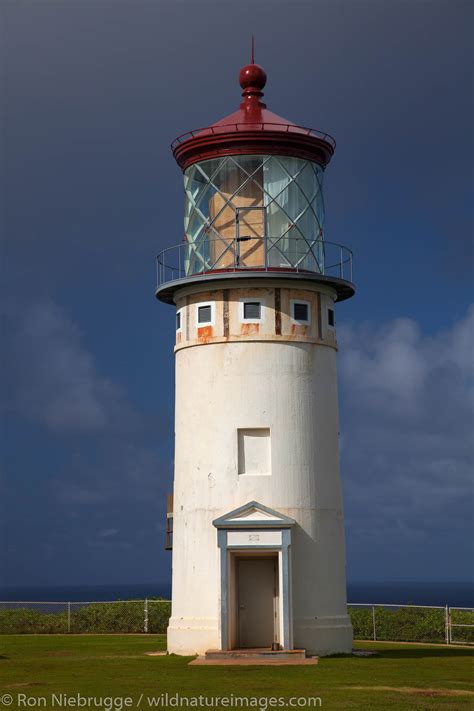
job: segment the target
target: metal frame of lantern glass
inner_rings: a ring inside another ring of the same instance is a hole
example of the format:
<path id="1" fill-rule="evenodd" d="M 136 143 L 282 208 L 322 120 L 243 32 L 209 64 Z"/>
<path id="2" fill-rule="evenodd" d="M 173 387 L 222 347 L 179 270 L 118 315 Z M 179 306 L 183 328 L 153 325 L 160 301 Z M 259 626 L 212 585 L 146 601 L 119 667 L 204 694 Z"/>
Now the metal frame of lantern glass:
<path id="1" fill-rule="evenodd" d="M 184 172 L 185 200 L 185 229 L 187 248 L 184 270 L 186 275 L 198 274 L 206 271 L 239 267 L 247 269 L 264 267 L 306 270 L 324 274 L 323 225 L 324 221 L 323 170 L 316 162 L 293 157 L 260 155 L 240 155 L 212 159 L 193 164 Z"/>

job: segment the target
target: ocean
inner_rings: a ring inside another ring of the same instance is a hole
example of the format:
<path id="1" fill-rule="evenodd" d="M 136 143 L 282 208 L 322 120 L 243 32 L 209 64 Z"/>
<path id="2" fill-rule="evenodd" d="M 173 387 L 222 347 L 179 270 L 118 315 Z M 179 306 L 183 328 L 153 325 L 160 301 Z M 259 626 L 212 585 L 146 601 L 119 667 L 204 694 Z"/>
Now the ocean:
<path id="1" fill-rule="evenodd" d="M 448 605 L 452 607 L 474 607 L 474 584 L 469 582 L 348 582 L 348 601 L 354 603 L 440 605 Z M 47 587 L 24 587 L 0 586 L 0 601 L 69 601 L 73 602 L 125 600 L 159 597 L 167 599 L 171 598 L 171 585 L 166 583 L 55 586 Z"/>

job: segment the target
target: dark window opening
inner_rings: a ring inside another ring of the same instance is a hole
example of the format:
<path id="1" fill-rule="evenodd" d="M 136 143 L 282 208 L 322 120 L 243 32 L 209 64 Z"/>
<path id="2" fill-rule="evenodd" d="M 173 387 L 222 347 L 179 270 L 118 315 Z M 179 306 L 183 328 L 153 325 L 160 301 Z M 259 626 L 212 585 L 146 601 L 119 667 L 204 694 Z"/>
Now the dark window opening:
<path id="1" fill-rule="evenodd" d="M 206 305 L 204 306 L 199 306 L 198 309 L 198 323 L 207 323 L 211 322 L 211 305 Z"/>
<path id="2" fill-rule="evenodd" d="M 176 314 L 176 330 L 180 330 L 181 326 L 181 312 L 178 311 Z"/>
<path id="3" fill-rule="evenodd" d="M 166 537 L 165 550 L 172 550 L 173 532 L 173 494 L 167 496 L 167 502 L 166 525 Z"/>
<path id="4" fill-rule="evenodd" d="M 243 317 L 248 320 L 253 319 L 261 319 L 261 302 L 244 302 L 243 307 Z"/>
<path id="5" fill-rule="evenodd" d="M 333 309 L 328 309 L 328 325 L 332 327 L 336 326 L 335 325 L 335 313 Z"/>
<path id="6" fill-rule="evenodd" d="M 308 304 L 304 303 L 293 303 L 293 319 L 296 321 L 309 321 L 309 309 Z"/>

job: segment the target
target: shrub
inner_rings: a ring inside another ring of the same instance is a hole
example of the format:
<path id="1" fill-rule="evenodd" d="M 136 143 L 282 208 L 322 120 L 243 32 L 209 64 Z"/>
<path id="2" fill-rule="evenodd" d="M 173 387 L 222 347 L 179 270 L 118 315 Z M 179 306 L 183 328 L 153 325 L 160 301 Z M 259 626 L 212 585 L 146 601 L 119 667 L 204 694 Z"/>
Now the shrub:
<path id="1" fill-rule="evenodd" d="M 377 640 L 427 642 L 445 642 L 445 609 L 439 609 L 416 607 L 387 608 L 382 606 L 375 606 L 375 628 Z M 374 639 L 374 633 L 373 612 L 372 607 L 362 608 L 350 607 L 349 612 L 354 630 L 354 638 L 359 639 Z"/>
<path id="2" fill-rule="evenodd" d="M 6 609 L 0 610 L 0 634 L 50 634 L 67 633 L 68 629 L 68 620 L 67 611 L 53 612 L 43 612 L 35 609 L 27 608 L 17 608 L 15 609 Z"/>
<path id="3" fill-rule="evenodd" d="M 33 634 L 82 633 L 141 633 L 145 631 L 144 601 L 119 601 L 111 603 L 94 603 L 90 604 L 70 603 L 70 619 L 66 603 L 60 612 L 53 612 L 45 605 L 44 611 L 30 608 L 0 609 L 0 634 Z M 167 628 L 171 610 L 171 606 L 169 601 L 153 598 L 148 601 L 148 633 L 165 633 Z"/>

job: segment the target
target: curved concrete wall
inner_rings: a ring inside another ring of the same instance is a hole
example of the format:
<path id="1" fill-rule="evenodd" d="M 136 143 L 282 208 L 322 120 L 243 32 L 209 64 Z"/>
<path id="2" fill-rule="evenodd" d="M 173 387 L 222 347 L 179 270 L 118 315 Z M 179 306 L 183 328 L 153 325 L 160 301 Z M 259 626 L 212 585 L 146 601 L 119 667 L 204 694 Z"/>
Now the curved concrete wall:
<path id="1" fill-rule="evenodd" d="M 206 336 L 204 343 L 189 337 L 190 322 L 188 316 L 188 347 L 179 343 L 176 355 L 176 432 L 174 508 L 172 615 L 168 632 L 168 650 L 180 654 L 201 653 L 220 646 L 219 613 L 220 577 L 217 535 L 212 520 L 254 499 L 296 520 L 297 525 L 293 533 L 291 559 L 293 634 L 294 647 L 320 654 L 351 651 L 352 631 L 346 611 L 344 532 L 339 471 L 336 354 L 334 332 L 324 341 L 317 309 L 318 299 L 328 299 L 332 307 L 332 295 L 311 290 L 305 295 L 315 306 L 307 333 L 270 335 L 275 320 L 273 295 L 267 286 L 259 291 L 268 305 L 267 326 L 255 333 Z M 268 428 L 270 432 L 271 465 L 269 474 L 238 474 L 238 429 Z M 231 320 L 238 326 L 237 310 L 243 291 L 236 288 L 227 300 Z M 200 294 L 183 295 L 178 308 L 219 296 L 208 293 L 204 299 Z M 294 295 L 284 286 L 279 303 L 289 305 Z M 259 290 L 254 288 L 252 296 L 257 298 Z"/>

